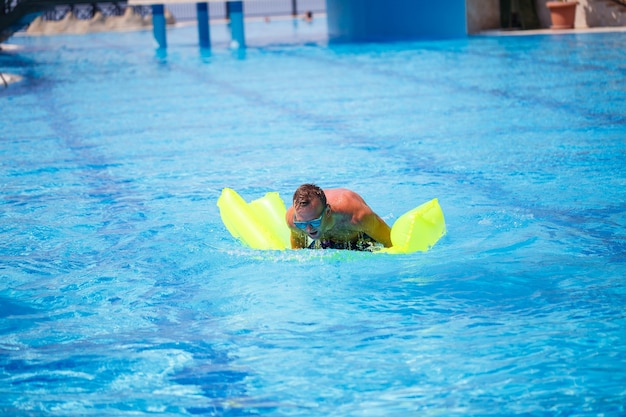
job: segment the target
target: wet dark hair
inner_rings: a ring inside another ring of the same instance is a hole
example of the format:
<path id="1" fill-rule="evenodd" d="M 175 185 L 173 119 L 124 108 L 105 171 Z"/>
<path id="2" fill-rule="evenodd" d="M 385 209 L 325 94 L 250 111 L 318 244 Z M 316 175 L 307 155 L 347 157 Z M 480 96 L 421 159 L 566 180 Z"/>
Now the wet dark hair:
<path id="1" fill-rule="evenodd" d="M 327 204 L 326 196 L 323 190 L 319 187 L 314 184 L 303 184 L 297 188 L 293 196 L 293 203 L 294 207 L 305 207 L 309 205 L 314 198 L 319 198 L 324 208 Z"/>

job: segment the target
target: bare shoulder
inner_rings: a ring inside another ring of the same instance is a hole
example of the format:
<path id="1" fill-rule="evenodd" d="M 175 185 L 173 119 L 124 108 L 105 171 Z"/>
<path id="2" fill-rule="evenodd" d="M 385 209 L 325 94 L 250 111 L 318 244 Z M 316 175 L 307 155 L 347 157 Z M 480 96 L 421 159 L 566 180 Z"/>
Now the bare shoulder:
<path id="1" fill-rule="evenodd" d="M 335 188 L 333 189 L 328 189 L 324 190 L 327 197 L 328 203 L 332 205 L 340 205 L 344 203 L 351 203 L 355 202 L 364 203 L 363 198 L 357 193 L 351 190 L 344 188 Z"/>
<path id="2" fill-rule="evenodd" d="M 392 244 L 390 238 L 390 228 L 368 205 L 358 193 L 344 188 L 333 189 L 325 190 L 328 202 L 331 206 L 332 211 L 337 215 L 338 226 L 348 230 L 364 232 L 372 238 L 381 243 L 386 247 L 390 247 Z"/>
<path id="3" fill-rule="evenodd" d="M 287 209 L 285 217 L 286 220 L 288 225 L 291 227 L 293 227 L 293 223 L 294 209 L 293 205 L 292 205 L 287 208 Z"/>
<path id="4" fill-rule="evenodd" d="M 353 218 L 353 221 L 359 221 L 364 216 L 372 213 L 370 208 L 359 194 L 351 190 L 343 188 L 337 188 L 325 190 L 328 202 L 334 212 L 348 214 Z"/>

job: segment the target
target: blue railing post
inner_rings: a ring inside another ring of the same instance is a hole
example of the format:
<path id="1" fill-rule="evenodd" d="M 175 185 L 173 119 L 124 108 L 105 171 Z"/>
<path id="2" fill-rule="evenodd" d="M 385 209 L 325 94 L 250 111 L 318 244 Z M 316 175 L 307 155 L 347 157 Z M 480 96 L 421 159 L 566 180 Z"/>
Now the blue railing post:
<path id="1" fill-rule="evenodd" d="M 231 34 L 233 46 L 236 46 L 240 48 L 245 48 L 244 18 L 243 11 L 243 1 L 233 1 L 229 3 L 230 20 L 231 30 Z"/>
<path id="2" fill-rule="evenodd" d="M 210 48 L 210 39 L 209 16 L 208 3 L 204 2 L 205 3 L 196 3 L 198 26 L 199 43 L 201 48 Z"/>
<path id="3" fill-rule="evenodd" d="M 160 4 L 152 5 L 153 34 L 157 43 L 159 47 L 164 49 L 167 48 L 166 31 L 166 21 L 164 11 L 164 5 Z"/>

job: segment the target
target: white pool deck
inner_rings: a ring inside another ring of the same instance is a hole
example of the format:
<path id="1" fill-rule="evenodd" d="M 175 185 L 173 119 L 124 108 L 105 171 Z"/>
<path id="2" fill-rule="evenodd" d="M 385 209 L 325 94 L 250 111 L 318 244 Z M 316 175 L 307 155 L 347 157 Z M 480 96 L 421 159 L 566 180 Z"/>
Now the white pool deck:
<path id="1" fill-rule="evenodd" d="M 487 35 L 492 36 L 522 36 L 545 35 L 577 34 L 592 33 L 622 32 L 626 32 L 626 26 L 616 26 L 612 27 L 578 27 L 571 29 L 551 29 L 519 30 L 504 30 L 500 29 L 483 31 L 469 36 L 481 35 L 483 36 Z"/>

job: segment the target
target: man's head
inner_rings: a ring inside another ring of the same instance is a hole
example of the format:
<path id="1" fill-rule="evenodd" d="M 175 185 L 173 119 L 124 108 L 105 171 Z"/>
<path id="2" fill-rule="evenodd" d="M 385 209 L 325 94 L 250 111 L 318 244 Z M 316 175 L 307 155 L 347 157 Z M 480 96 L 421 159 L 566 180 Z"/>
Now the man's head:
<path id="1" fill-rule="evenodd" d="M 323 190 L 319 187 L 313 184 L 303 184 L 296 190 L 293 196 L 293 205 L 295 209 L 302 208 L 310 205 L 313 200 L 317 199 L 321 202 L 321 206 L 325 207 L 327 203 L 326 196 Z"/>
<path id="2" fill-rule="evenodd" d="M 329 211 L 327 204 L 326 196 L 323 190 L 319 187 L 313 184 L 302 184 L 296 191 L 293 196 L 294 218 L 294 226 L 304 231 L 313 239 L 318 239 L 324 229 L 324 219 Z"/>

